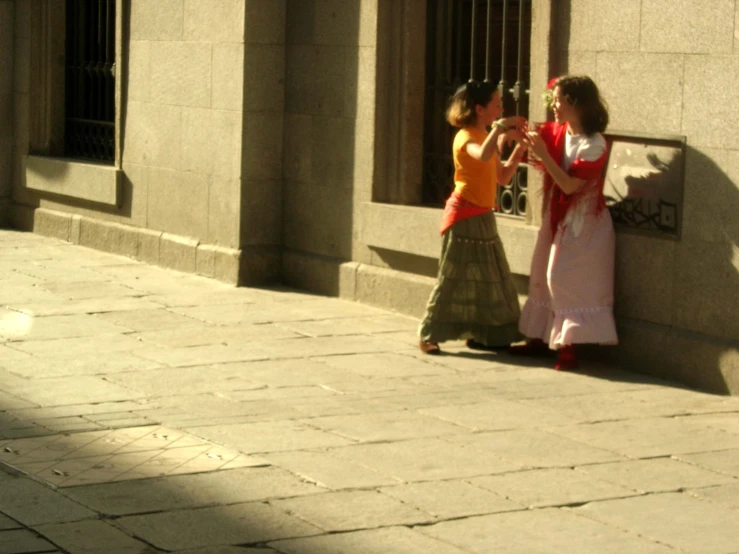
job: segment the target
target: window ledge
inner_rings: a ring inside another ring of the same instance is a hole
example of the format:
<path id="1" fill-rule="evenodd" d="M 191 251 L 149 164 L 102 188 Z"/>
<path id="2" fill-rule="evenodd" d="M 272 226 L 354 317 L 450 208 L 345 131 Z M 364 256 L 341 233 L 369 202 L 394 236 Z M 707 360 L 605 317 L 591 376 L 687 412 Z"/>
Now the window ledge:
<path id="1" fill-rule="evenodd" d="M 366 246 L 432 258 L 439 258 L 440 249 L 439 226 L 442 213 L 442 209 L 366 202 L 362 207 L 361 240 Z M 509 264 L 513 273 L 528 276 L 537 235 L 539 229 L 520 220 L 498 215 L 496 219 L 499 234 L 504 245 Z"/>
<path id="2" fill-rule="evenodd" d="M 118 206 L 120 201 L 120 193 L 122 178 L 122 170 L 112 165 L 82 161 L 31 155 L 25 158 L 25 180 L 27 189 L 38 192 L 47 193 L 109 205 Z"/>

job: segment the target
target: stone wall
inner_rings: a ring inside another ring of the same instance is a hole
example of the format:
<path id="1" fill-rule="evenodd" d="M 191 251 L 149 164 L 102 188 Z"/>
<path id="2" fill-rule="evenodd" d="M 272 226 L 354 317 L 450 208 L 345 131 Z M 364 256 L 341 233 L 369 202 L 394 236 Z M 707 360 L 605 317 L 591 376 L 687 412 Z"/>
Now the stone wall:
<path id="1" fill-rule="evenodd" d="M 14 78 L 13 48 L 14 44 L 14 4 L 12 0 L 0 0 L 0 77 L 0 121 L 5 122 L 0 128 L 0 227 L 5 226 L 8 220 L 8 212 L 12 189 L 13 132 Z"/>
<path id="2" fill-rule="evenodd" d="M 559 4 L 557 60 L 561 72 L 589 74 L 597 81 L 610 108 L 611 129 L 651 134 L 685 135 L 687 139 L 682 237 L 675 241 L 619 233 L 617 249 L 617 307 L 623 344 L 618 351 L 643 365 L 655 367 L 689 382 L 704 384 L 716 390 L 739 389 L 739 361 L 736 348 L 739 338 L 739 217 L 739 105 L 736 98 L 739 82 L 739 5 L 732 1 L 683 0 L 679 5 L 667 0 L 625 0 L 615 3 L 592 0 L 568 0 Z"/>

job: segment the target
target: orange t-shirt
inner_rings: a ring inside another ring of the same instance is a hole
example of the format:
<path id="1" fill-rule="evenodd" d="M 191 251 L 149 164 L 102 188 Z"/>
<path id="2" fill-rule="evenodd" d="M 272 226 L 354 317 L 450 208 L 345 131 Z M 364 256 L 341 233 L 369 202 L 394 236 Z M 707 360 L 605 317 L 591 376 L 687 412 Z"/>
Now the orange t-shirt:
<path id="1" fill-rule="evenodd" d="M 497 165 L 494 158 L 499 154 L 495 153 L 491 159 L 485 162 L 474 159 L 467 152 L 465 147 L 467 143 L 474 142 L 481 145 L 487 137 L 487 133 L 476 128 L 467 127 L 459 130 L 456 135 L 453 144 L 453 151 L 455 191 L 468 201 L 478 206 L 492 208 L 495 203 L 497 188 Z"/>

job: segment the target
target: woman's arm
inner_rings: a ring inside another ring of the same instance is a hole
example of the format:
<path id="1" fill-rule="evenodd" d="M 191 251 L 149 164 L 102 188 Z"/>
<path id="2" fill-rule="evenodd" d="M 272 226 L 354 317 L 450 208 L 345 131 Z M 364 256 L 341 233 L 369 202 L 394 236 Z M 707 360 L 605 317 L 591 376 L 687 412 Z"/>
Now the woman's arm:
<path id="1" fill-rule="evenodd" d="M 540 160 L 549 174 L 560 189 L 567 194 L 571 194 L 579 190 L 587 181 L 571 176 L 561 168 L 557 162 L 553 159 L 549 153 L 545 143 L 539 134 L 531 131 L 528 135 L 529 147 Z"/>
<path id="2" fill-rule="evenodd" d="M 497 142 L 499 137 L 504 133 L 508 132 L 507 127 L 519 129 L 523 129 L 527 122 L 523 116 L 514 116 L 495 121 L 491 131 L 481 145 L 473 142 L 468 142 L 465 146 L 467 153 L 474 159 L 485 162 L 490 160 L 497 150 Z"/>
<path id="3" fill-rule="evenodd" d="M 502 185 L 507 185 L 515 173 L 527 149 L 525 145 L 521 143 L 518 143 L 506 162 L 503 164 L 499 157 L 497 160 L 498 168 L 497 166 L 498 183 Z"/>

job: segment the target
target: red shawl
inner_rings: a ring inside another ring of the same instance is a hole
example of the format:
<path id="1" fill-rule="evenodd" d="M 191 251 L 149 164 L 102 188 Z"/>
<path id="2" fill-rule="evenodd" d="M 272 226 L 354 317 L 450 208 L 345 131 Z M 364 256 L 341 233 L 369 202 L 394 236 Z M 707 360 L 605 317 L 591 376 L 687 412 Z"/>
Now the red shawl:
<path id="1" fill-rule="evenodd" d="M 440 231 L 442 235 L 454 224 L 465 219 L 486 213 L 492 208 L 484 208 L 476 205 L 468 201 L 455 191 L 451 195 L 446 202 L 442 218 Z"/>
<path id="2" fill-rule="evenodd" d="M 544 182 L 545 196 L 550 198 L 550 224 L 553 236 L 555 235 L 559 224 L 565 217 L 569 209 L 584 192 L 587 185 L 572 194 L 566 194 L 556 184 L 550 175 L 545 172 L 545 178 Z M 568 175 L 587 181 L 594 181 L 599 190 L 597 203 L 594 208 L 597 215 L 605 206 L 605 200 L 602 193 L 604 182 L 604 170 L 608 157 L 607 148 L 603 155 L 595 161 L 588 161 L 580 159 L 575 160 L 568 171 Z M 567 125 L 562 125 L 555 122 L 548 122 L 540 125 L 537 130 L 547 146 L 548 151 L 556 163 L 561 164 L 564 154 Z M 540 169 L 544 169 L 543 164 L 536 161 L 533 165 Z"/>

